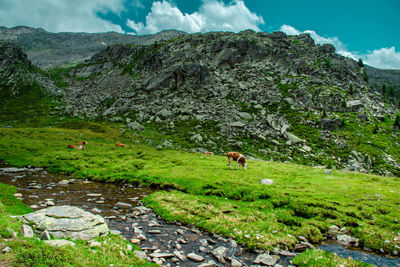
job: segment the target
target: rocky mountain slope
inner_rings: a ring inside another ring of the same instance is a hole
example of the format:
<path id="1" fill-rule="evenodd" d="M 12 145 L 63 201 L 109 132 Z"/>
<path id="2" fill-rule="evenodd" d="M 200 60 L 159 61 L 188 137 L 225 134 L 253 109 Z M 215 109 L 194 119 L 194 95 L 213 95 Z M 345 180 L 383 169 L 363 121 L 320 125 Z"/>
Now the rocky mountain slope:
<path id="1" fill-rule="evenodd" d="M 398 99 L 400 98 L 400 70 L 388 70 L 378 69 L 367 66 L 366 65 L 366 70 L 370 81 L 369 83 L 372 88 L 381 93 L 382 93 L 382 86 L 385 85 L 387 91 L 386 94 L 390 94 L 389 90 L 392 86 L 394 95 L 393 96 Z"/>
<path id="2" fill-rule="evenodd" d="M 222 33 L 193 34 L 153 45 L 119 45 L 111 46 L 92 57 L 90 61 L 76 67 L 63 70 L 61 79 L 65 84 L 65 110 L 68 114 L 121 123 L 132 130 L 148 134 L 161 132 L 167 136 L 166 140 L 154 144 L 166 147 L 191 147 L 201 151 L 210 150 L 219 153 L 229 150 L 240 150 L 259 158 L 298 162 L 308 164 L 333 166 L 363 171 L 372 171 L 384 174 L 399 173 L 399 156 L 398 132 L 392 128 L 398 110 L 395 106 L 385 103 L 381 95 L 368 86 L 364 67 L 358 63 L 335 53 L 335 48 L 330 45 L 316 46 L 309 35 L 287 36 L 279 31 L 271 34 L 245 31 L 238 34 Z M 381 138 L 392 144 L 390 148 L 381 145 Z"/>
<path id="3" fill-rule="evenodd" d="M 139 36 L 122 34 L 114 32 L 102 33 L 72 33 L 68 32 L 54 33 L 48 32 L 40 28 L 34 28 L 21 26 L 10 28 L 0 26 L 0 40 L 12 41 L 22 48 L 32 62 L 37 66 L 43 68 L 62 66 L 68 66 L 75 63 L 81 62 L 88 59 L 96 53 L 110 45 L 121 43 L 146 44 L 151 44 L 157 41 L 166 40 L 187 34 L 183 32 L 172 30 L 163 31 L 154 35 Z"/>
<path id="4" fill-rule="evenodd" d="M 358 63 L 335 53 L 335 48 L 330 45 L 315 45 L 309 35 L 287 36 L 283 33 L 256 33 L 252 31 L 245 31 L 238 34 L 222 32 L 185 35 L 166 41 L 145 45 L 121 44 L 110 46 L 95 55 L 88 61 L 73 67 L 43 71 L 33 71 L 35 81 L 48 92 L 53 92 L 63 104 L 57 107 L 64 115 L 116 123 L 124 130 L 131 130 L 146 138 L 147 142 L 159 147 L 210 151 L 221 154 L 229 150 L 239 150 L 248 156 L 270 160 L 290 161 L 310 165 L 318 165 L 390 175 L 400 173 L 400 148 L 397 129 L 394 122 L 399 111 L 396 106 L 386 102 L 379 93 L 369 87 L 364 67 Z"/>

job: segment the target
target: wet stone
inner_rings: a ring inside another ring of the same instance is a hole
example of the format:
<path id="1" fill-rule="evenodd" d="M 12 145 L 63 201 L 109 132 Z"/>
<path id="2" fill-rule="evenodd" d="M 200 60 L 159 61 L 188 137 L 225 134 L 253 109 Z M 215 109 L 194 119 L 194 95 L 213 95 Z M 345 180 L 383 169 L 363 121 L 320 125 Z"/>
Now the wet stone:
<path id="1" fill-rule="evenodd" d="M 187 258 L 193 261 L 198 262 L 204 261 L 204 257 L 201 256 L 194 253 L 189 253 L 187 256 Z"/>
<path id="2" fill-rule="evenodd" d="M 262 254 L 258 256 L 257 257 L 253 263 L 260 264 L 268 266 L 274 266 L 277 262 L 279 259 L 279 257 L 274 255 Z"/>

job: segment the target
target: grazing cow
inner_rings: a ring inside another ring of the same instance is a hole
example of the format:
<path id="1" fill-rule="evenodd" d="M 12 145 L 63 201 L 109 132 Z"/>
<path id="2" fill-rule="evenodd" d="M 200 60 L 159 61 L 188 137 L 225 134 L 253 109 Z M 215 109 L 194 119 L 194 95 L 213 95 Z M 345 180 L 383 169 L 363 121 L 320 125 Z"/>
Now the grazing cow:
<path id="1" fill-rule="evenodd" d="M 85 150 L 86 149 L 85 146 L 86 145 L 89 143 L 86 141 L 82 141 L 84 142 L 80 142 L 76 145 L 78 145 L 77 149 L 80 150 Z"/>
<path id="2" fill-rule="evenodd" d="M 71 144 L 70 145 L 69 143 L 68 148 L 73 149 L 77 148 L 76 147 L 75 145 Z"/>
<path id="3" fill-rule="evenodd" d="M 122 143 L 118 142 L 116 142 L 116 147 L 126 147 L 126 145 Z"/>
<path id="4" fill-rule="evenodd" d="M 213 153 L 208 151 L 203 154 L 209 155 L 213 155 Z"/>
<path id="5" fill-rule="evenodd" d="M 240 165 L 242 165 L 243 169 L 246 170 L 247 166 L 246 160 L 244 156 L 244 155 L 241 154 L 237 152 L 228 152 L 227 155 L 229 163 L 229 166 L 231 170 L 232 168 L 231 161 L 237 161 L 238 165 L 238 170 L 240 169 Z"/>

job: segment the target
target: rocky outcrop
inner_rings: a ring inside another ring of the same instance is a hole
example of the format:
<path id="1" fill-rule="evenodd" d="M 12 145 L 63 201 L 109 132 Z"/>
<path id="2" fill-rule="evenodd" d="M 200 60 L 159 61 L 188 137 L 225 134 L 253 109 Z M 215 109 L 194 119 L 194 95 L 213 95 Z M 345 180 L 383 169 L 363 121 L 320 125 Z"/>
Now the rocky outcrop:
<path id="1" fill-rule="evenodd" d="M 87 240 L 92 239 L 98 236 L 106 235 L 108 232 L 108 227 L 104 220 L 101 216 L 87 212 L 79 208 L 70 206 L 56 206 L 23 215 L 23 218 L 27 224 L 31 225 L 35 232 L 40 233 L 46 231 L 53 237 L 57 239 L 71 238 L 74 239 L 82 239 Z"/>

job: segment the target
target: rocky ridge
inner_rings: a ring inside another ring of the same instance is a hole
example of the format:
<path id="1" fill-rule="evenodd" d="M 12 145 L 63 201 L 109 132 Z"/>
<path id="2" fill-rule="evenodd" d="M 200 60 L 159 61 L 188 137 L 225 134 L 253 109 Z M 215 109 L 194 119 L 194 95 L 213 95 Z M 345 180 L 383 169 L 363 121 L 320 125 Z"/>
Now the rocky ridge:
<path id="1" fill-rule="evenodd" d="M 123 34 L 114 32 L 100 33 L 76 33 L 66 32 L 54 33 L 48 32 L 40 28 L 34 28 L 23 26 L 9 28 L 0 26 L 0 40 L 12 41 L 22 48 L 32 62 L 37 66 L 43 68 L 66 66 L 83 61 L 88 59 L 96 53 L 110 45 L 121 43 L 146 44 L 151 44 L 158 41 L 167 40 L 185 34 L 184 32 L 172 30 L 166 30 L 154 35 L 146 35 L 142 36 Z"/>

